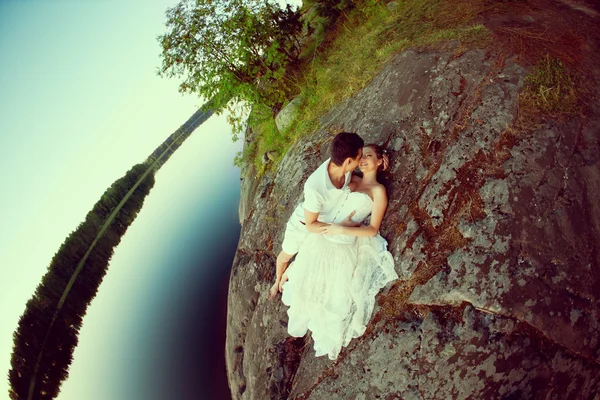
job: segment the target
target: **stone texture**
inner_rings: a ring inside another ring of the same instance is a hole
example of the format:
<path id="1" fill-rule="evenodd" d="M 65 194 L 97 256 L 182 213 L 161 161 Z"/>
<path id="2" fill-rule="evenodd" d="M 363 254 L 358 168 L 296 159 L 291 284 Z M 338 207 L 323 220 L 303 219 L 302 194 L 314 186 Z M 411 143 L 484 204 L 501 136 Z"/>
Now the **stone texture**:
<path id="1" fill-rule="evenodd" d="M 325 370 L 321 377 L 309 387 L 297 385 L 289 398 L 334 399 L 517 399 L 529 398 L 593 399 L 599 388 L 597 379 L 598 367 L 595 363 L 575 356 L 557 346 L 546 348 L 544 339 L 539 337 L 536 332 L 528 331 L 529 326 L 509 318 L 485 313 L 467 305 L 462 311 L 443 307 L 428 309 L 425 316 L 386 324 L 368 340 L 363 340 L 331 371 Z M 580 371 L 576 378 L 568 373 L 573 370 Z M 301 364 L 298 373 L 303 376 L 306 372 Z M 308 367 L 314 370 L 315 364 Z"/>
<path id="2" fill-rule="evenodd" d="M 234 399 L 531 399 L 599 399 L 600 367 L 600 249 L 600 117 L 596 112 L 562 123 L 547 122 L 522 128 L 517 121 L 519 96 L 527 70 L 515 59 L 476 49 L 461 53 L 451 50 L 434 52 L 405 51 L 392 60 L 368 86 L 323 117 L 318 132 L 293 146 L 276 170 L 249 184 L 254 195 L 247 196 L 241 237 L 230 281 L 226 355 L 230 385 Z M 278 301 L 266 301 L 266 291 L 274 277 L 274 261 L 281 244 L 285 222 L 301 199 L 304 180 L 327 156 L 333 133 L 342 130 L 355 131 L 367 141 L 384 144 L 392 155 L 390 172 L 384 179 L 390 203 L 380 232 L 388 241 L 400 279 L 379 295 L 373 319 L 365 334 L 345 348 L 336 362 L 314 357 L 310 335 L 301 340 L 287 337 L 285 307 Z M 592 111 L 600 109 L 598 97 L 589 98 Z M 587 83 L 600 89 L 600 80 L 596 74 Z"/>
<path id="3" fill-rule="evenodd" d="M 276 116 L 275 120 L 277 128 L 280 132 L 284 132 L 288 130 L 297 115 L 299 110 L 303 103 L 303 98 L 299 96 L 293 99 L 285 106 L 284 106 Z"/>

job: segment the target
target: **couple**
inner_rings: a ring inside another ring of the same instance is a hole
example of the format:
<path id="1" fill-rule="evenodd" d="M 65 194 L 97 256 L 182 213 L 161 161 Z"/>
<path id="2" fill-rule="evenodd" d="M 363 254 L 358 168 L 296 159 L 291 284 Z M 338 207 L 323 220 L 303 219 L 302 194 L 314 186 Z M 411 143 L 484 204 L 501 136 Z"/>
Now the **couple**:
<path id="1" fill-rule="evenodd" d="M 310 328 L 317 356 L 326 355 L 332 360 L 336 359 L 342 347 L 348 345 L 351 339 L 362 335 L 373 311 L 375 296 L 388 282 L 397 279 L 392 256 L 387 250 L 387 242 L 378 233 L 388 202 L 385 187 L 377 182 L 377 172 L 387 168 L 388 159 L 379 145 L 365 145 L 361 137 L 354 133 L 342 132 L 335 136 L 331 148 L 331 158 L 325 161 L 307 180 L 304 186 L 304 202 L 297 207 L 287 224 L 282 249 L 277 258 L 276 269 L 276 281 L 269 291 L 269 298 L 273 298 L 282 291 L 282 302 L 288 306 L 288 334 L 297 337 L 304 336 Z M 362 178 L 351 174 L 358 166 L 363 174 Z M 289 262 L 295 254 L 295 260 L 288 266 Z M 369 224 L 362 223 L 370 216 Z"/>

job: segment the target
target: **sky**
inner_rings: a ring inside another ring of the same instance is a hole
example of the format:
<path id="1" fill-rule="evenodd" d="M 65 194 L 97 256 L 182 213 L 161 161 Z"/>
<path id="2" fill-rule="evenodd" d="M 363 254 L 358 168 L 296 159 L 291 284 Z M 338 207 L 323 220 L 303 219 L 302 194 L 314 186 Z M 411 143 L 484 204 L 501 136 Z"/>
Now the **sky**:
<path id="1" fill-rule="evenodd" d="M 12 336 L 26 302 L 32 295 L 53 256 L 68 234 L 73 231 L 105 190 L 135 164 L 141 162 L 174 131 L 191 116 L 202 102 L 194 96 L 181 94 L 177 92 L 178 81 L 157 77 L 160 49 L 156 37 L 165 32 L 165 9 L 176 4 L 175 0 L 134 1 L 98 0 L 1 0 L 0 6 L 0 147 L 3 151 L 0 160 L 0 375 L 0 396 L 8 391 L 7 375 L 12 349 Z M 194 157 L 205 159 L 212 157 L 204 151 L 207 143 L 196 142 L 195 153 L 188 156 L 184 169 L 193 168 Z M 211 122 L 210 130 L 230 134 L 222 117 Z M 172 198 L 164 195 L 154 208 L 167 207 Z M 189 185 L 185 177 L 175 170 L 169 179 L 178 175 L 181 186 Z M 228 157 L 233 149 L 214 153 L 215 157 Z M 154 190 L 161 184 L 160 170 Z"/>

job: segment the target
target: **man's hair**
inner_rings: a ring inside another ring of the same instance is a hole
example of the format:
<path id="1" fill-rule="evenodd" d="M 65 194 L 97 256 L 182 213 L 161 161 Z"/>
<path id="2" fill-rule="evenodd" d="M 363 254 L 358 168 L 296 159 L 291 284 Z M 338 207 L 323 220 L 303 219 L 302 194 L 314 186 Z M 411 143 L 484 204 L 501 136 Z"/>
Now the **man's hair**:
<path id="1" fill-rule="evenodd" d="M 346 159 L 349 158 L 355 159 L 357 157 L 360 150 L 364 145 L 363 139 L 355 133 L 345 132 L 341 132 L 336 135 L 333 140 L 330 153 L 331 153 L 331 161 L 336 165 L 341 166 Z"/>

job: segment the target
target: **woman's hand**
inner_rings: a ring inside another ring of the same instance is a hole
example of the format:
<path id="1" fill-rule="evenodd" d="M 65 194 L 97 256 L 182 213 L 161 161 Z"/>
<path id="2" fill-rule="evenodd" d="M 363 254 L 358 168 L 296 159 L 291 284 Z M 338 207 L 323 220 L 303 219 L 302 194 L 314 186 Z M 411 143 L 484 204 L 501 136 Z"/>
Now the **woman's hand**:
<path id="1" fill-rule="evenodd" d="M 343 234 L 343 229 L 345 228 L 341 225 L 335 224 L 330 224 L 319 228 L 321 234 L 332 235 L 334 235 Z"/>

